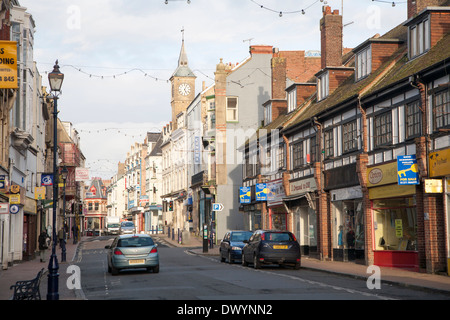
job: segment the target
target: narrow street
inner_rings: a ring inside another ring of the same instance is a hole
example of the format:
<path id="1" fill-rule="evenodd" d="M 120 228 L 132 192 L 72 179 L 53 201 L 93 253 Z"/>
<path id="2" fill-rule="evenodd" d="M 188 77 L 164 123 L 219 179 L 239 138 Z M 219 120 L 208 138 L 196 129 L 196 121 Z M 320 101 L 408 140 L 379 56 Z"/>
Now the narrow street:
<path id="1" fill-rule="evenodd" d="M 115 277 L 107 272 L 106 253 L 104 246 L 110 243 L 112 238 L 108 237 L 101 237 L 85 242 L 75 262 L 81 269 L 82 289 L 87 300 L 204 300 L 239 301 L 304 300 L 399 300 L 430 299 L 435 300 L 444 299 L 448 300 L 448 296 L 420 291 L 402 287 L 383 285 L 380 290 L 371 290 L 367 288 L 366 281 L 311 270 L 273 267 L 269 266 L 256 270 L 251 267 L 244 267 L 240 264 L 221 263 L 218 256 L 200 256 L 192 253 L 185 248 L 172 248 L 160 241 L 158 249 L 160 257 L 160 272 L 156 274 L 144 270 L 124 271 Z"/>

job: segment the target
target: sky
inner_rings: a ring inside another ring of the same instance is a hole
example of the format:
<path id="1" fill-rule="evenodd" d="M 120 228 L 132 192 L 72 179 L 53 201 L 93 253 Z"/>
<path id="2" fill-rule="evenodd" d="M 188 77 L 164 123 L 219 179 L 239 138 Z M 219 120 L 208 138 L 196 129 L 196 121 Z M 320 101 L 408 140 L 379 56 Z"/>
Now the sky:
<path id="1" fill-rule="evenodd" d="M 295 50 L 320 51 L 320 37 L 319 22 L 322 15 L 322 8 L 325 4 L 343 13 L 344 32 L 343 37 L 344 47 L 353 48 L 378 33 L 382 35 L 399 24 L 406 20 L 407 1 L 337 0 L 189 0 L 168 0 L 167 4 L 162 0 L 19 0 L 20 4 L 32 15 L 36 25 L 34 39 L 34 60 L 43 79 L 43 85 L 48 86 L 48 72 L 52 71 L 56 58 L 65 77 L 58 105 L 60 119 L 71 123 L 79 133 L 81 141 L 81 150 L 86 159 L 86 166 L 90 171 L 90 176 L 111 179 L 117 172 L 117 164 L 124 161 L 133 144 L 143 142 L 147 132 L 159 132 L 171 119 L 170 93 L 171 88 L 169 80 L 177 65 L 184 31 L 185 46 L 191 70 L 196 74 L 196 94 L 200 92 L 204 80 L 206 87 L 214 83 L 214 70 L 222 57 L 225 63 L 238 63 L 249 57 L 249 45 L 270 45 L 282 51 Z"/>

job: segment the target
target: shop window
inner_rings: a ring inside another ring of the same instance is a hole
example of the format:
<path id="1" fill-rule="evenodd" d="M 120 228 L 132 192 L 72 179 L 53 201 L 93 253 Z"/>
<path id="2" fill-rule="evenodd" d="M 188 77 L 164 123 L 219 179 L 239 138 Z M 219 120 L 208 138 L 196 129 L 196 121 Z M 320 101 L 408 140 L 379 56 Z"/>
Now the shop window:
<path id="1" fill-rule="evenodd" d="M 413 251 L 417 250 L 417 213 L 415 205 L 415 200 L 412 196 L 411 198 L 382 199 L 378 200 L 373 200 L 372 205 L 374 223 L 375 245 L 375 250 L 386 250 Z"/>
<path id="2" fill-rule="evenodd" d="M 347 200 L 343 201 L 333 201 L 333 216 L 334 220 L 333 231 L 333 259 L 336 261 L 350 261 L 361 260 L 365 258 L 364 254 L 365 246 L 364 217 L 361 200 Z"/>

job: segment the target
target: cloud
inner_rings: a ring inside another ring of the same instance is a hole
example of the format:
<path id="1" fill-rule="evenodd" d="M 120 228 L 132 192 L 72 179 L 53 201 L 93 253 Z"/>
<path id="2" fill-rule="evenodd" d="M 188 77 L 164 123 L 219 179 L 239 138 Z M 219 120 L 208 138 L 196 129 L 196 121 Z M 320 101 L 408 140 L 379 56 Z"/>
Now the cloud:
<path id="1" fill-rule="evenodd" d="M 36 22 L 36 31 L 34 39 L 34 59 L 46 85 L 46 72 L 51 71 L 55 60 L 59 59 L 61 70 L 65 75 L 62 94 L 59 101 L 60 117 L 63 121 L 71 121 L 80 132 L 82 140 L 82 150 L 90 166 L 99 173 L 107 167 L 107 178 L 116 168 L 117 162 L 124 159 L 129 148 L 136 141 L 142 143 L 147 128 L 155 126 L 160 128 L 171 120 L 170 84 L 166 82 L 176 68 L 181 44 L 181 30 L 184 26 L 185 43 L 190 67 L 197 74 L 196 91 L 200 92 L 203 80 L 208 85 L 212 84 L 216 65 L 221 57 L 226 62 L 242 62 L 249 54 L 249 44 L 268 44 L 283 50 L 320 50 L 319 22 L 322 16 L 322 2 L 313 0 L 257 0 L 191 0 L 190 5 L 185 1 L 171 1 L 166 5 L 163 0 L 139 1 L 117 0 L 20 0 L 21 5 L 26 7 Z M 354 22 L 344 28 L 344 47 L 355 47 L 376 33 L 383 34 L 406 19 L 406 4 L 402 3 L 393 8 L 390 3 L 377 3 L 367 0 L 361 1 L 344 2 L 344 23 Z M 334 9 L 341 9 L 342 0 L 328 0 L 328 4 Z M 124 129 L 121 135 L 109 129 L 105 135 L 101 130 L 110 126 Z M 275 12 L 261 8 L 253 2 L 260 3 L 266 7 L 285 12 L 281 17 Z M 308 7 L 304 15 L 286 13 Z M 125 126 L 132 128 L 125 132 Z"/>

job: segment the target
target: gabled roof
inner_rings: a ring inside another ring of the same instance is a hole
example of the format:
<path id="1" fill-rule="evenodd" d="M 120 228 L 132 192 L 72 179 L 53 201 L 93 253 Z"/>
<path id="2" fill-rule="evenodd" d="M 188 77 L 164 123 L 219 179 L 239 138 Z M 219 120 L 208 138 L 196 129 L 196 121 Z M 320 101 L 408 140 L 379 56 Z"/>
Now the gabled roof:
<path id="1" fill-rule="evenodd" d="M 409 83 L 409 77 L 432 68 L 436 65 L 450 58 L 450 34 L 446 34 L 443 38 L 436 43 L 429 51 L 409 61 L 405 52 L 401 60 L 390 71 L 379 84 L 375 86 L 369 91 L 365 93 L 363 97 L 369 96 L 407 80 Z"/>

